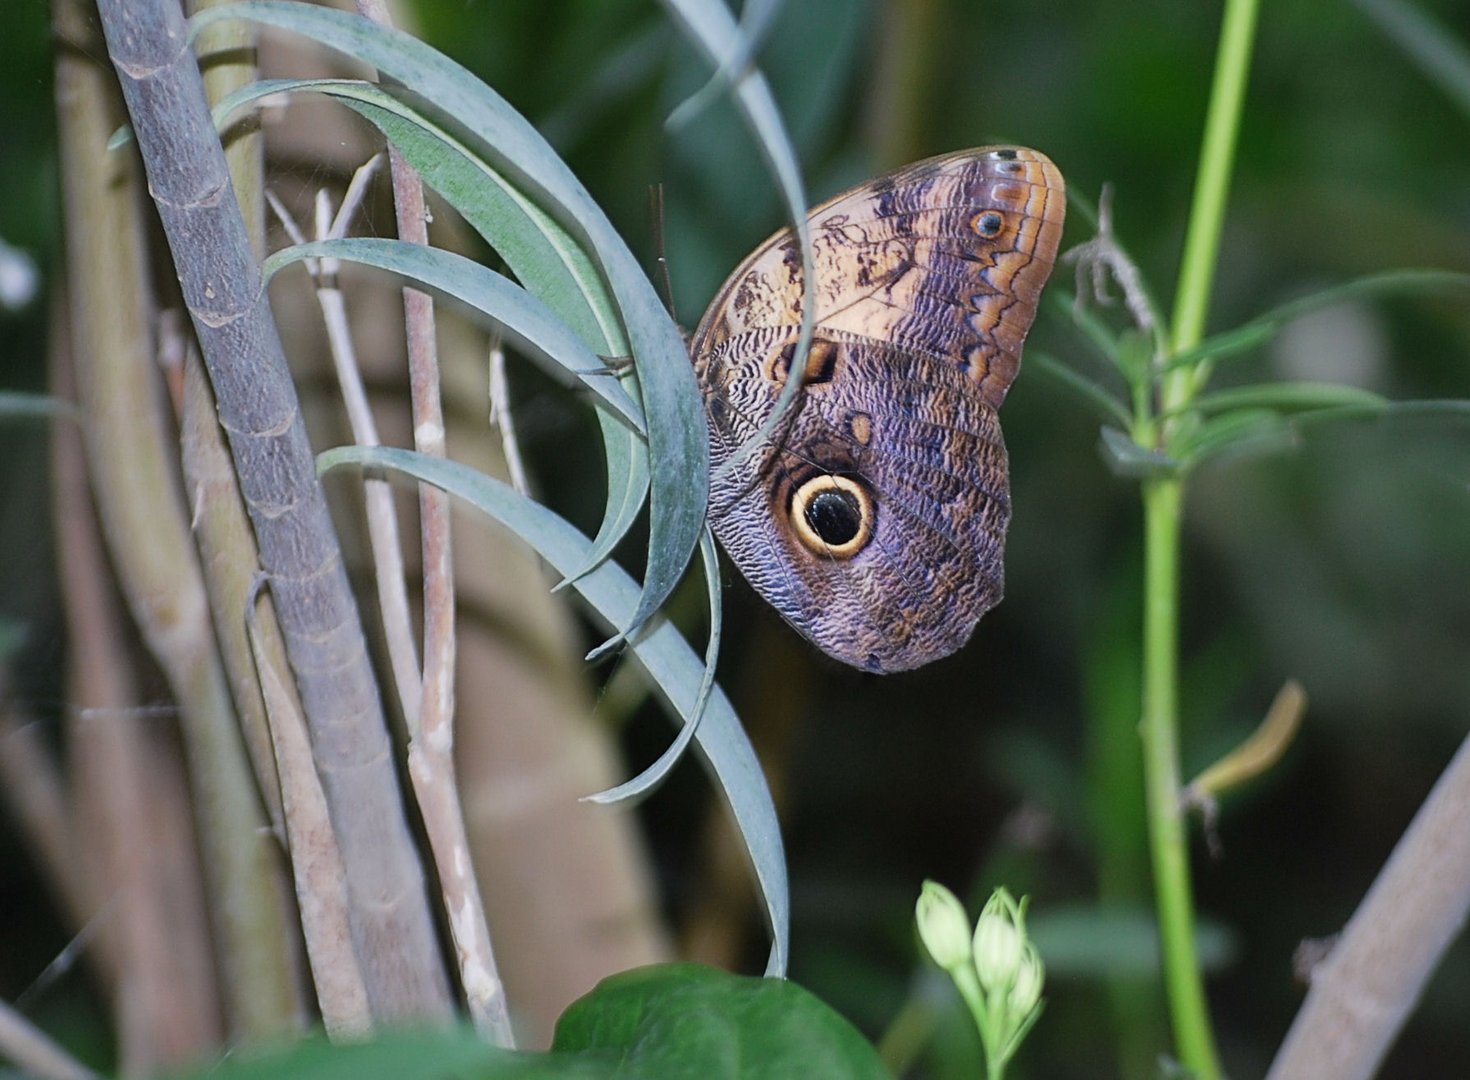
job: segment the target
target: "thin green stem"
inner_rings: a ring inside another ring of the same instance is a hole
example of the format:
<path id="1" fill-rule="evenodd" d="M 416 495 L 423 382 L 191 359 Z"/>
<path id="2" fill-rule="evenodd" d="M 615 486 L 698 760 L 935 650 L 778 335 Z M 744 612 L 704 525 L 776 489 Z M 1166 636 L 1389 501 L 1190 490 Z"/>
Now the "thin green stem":
<path id="1" fill-rule="evenodd" d="M 1151 853 L 1165 978 L 1177 1052 L 1183 1064 L 1204 1080 L 1217 1080 L 1220 1074 L 1194 938 L 1194 918 L 1185 824 L 1179 801 L 1178 706 L 1178 572 L 1183 487 L 1178 477 L 1147 481 L 1143 487 L 1145 539 L 1145 585 L 1142 738 Z"/>
<path id="2" fill-rule="evenodd" d="M 1204 1080 L 1217 1080 L 1220 1072 L 1194 939 L 1194 915 L 1185 824 L 1179 801 L 1178 702 L 1178 569 L 1184 478 L 1173 476 L 1146 481 L 1143 488 L 1145 543 L 1142 736 L 1149 835 L 1166 988 L 1177 1051 L 1183 1064 Z M 1190 351 L 1204 336 L 1254 39 L 1258 0 L 1226 0 L 1209 106 L 1171 325 L 1170 356 Z M 1210 377 L 1209 361 L 1169 369 L 1165 357 L 1158 404 L 1160 417 L 1183 413 Z M 1138 409 L 1134 427 L 1141 444 L 1167 450 L 1173 430 L 1188 419 L 1157 419 Z"/>
<path id="3" fill-rule="evenodd" d="M 1172 321 L 1172 352 L 1176 355 L 1195 346 L 1203 336 L 1216 264 L 1251 57 L 1259 0 L 1226 0 L 1216 65 Z M 1171 372 L 1164 381 L 1163 407 L 1167 412 L 1185 404 L 1209 377 L 1208 363 Z"/>

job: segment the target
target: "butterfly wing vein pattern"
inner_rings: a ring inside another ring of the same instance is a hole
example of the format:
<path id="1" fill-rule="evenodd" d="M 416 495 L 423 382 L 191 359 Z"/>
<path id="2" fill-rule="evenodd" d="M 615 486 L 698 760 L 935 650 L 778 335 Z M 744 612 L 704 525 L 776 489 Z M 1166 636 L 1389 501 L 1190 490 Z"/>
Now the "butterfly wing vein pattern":
<path id="1" fill-rule="evenodd" d="M 834 658 L 875 673 L 910 669 L 950 654 L 967 642 L 981 616 L 1001 599 L 1003 545 L 1010 514 L 1007 455 L 996 413 L 1019 369 L 1021 350 L 1058 251 L 1065 209 L 1064 181 L 1048 157 L 1020 147 L 988 147 L 922 161 L 839 196 L 810 213 L 815 255 L 815 333 L 797 406 L 769 438 L 714 485 L 710 513 L 716 534 L 746 578 L 798 631 Z M 797 244 L 789 229 L 772 237 L 729 277 L 693 337 L 691 351 L 708 411 L 713 466 L 723 467 L 769 418 L 791 371 L 806 296 Z"/>

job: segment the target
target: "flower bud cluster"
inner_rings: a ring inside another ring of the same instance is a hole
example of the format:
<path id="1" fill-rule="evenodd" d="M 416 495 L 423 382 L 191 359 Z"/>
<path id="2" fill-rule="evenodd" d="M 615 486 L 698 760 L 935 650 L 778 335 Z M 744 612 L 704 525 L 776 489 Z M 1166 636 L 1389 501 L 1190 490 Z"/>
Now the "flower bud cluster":
<path id="1" fill-rule="evenodd" d="M 1016 901 L 1004 887 L 998 888 L 986 904 L 972 931 L 962 903 L 945 886 L 926 880 L 916 907 L 916 922 L 921 940 L 934 961 L 951 976 L 975 1019 L 992 1077 L 999 1077 L 1041 1011 L 1045 969 L 1035 945 L 1027 938 L 1024 919 L 1026 900 Z"/>

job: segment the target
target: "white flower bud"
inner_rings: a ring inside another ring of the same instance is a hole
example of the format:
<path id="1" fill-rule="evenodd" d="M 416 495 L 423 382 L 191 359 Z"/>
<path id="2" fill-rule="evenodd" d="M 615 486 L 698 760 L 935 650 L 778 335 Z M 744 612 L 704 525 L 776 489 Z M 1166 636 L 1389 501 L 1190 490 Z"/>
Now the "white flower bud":
<path id="1" fill-rule="evenodd" d="M 1018 1025 L 1035 1009 L 1040 998 L 1044 981 L 1044 966 L 1034 945 L 1028 939 L 1025 943 L 1023 954 L 1007 999 L 1007 1009 Z"/>
<path id="2" fill-rule="evenodd" d="M 950 971 L 970 961 L 971 937 L 968 917 L 962 904 L 947 887 L 932 881 L 925 881 L 916 906 L 916 921 L 920 937 L 929 954 L 941 968 Z"/>
<path id="3" fill-rule="evenodd" d="M 1025 942 L 1024 901 L 1019 905 L 1004 887 L 998 887 L 987 902 L 976 925 L 973 948 L 978 977 L 988 992 L 1004 994 L 1014 982 Z"/>

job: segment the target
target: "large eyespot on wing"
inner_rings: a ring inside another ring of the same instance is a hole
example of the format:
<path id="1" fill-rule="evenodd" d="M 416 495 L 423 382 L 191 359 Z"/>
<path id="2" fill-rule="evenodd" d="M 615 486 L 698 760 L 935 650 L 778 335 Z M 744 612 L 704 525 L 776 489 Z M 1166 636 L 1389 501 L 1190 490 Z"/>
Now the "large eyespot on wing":
<path id="1" fill-rule="evenodd" d="M 922 355 L 903 357 L 893 347 L 841 344 L 837 380 L 815 387 L 795 416 L 786 438 L 773 440 L 712 503 L 711 524 L 743 575 L 795 628 L 830 656 L 868 671 L 893 672 L 917 667 L 952 653 L 967 641 L 982 615 L 999 601 L 1003 587 L 1002 551 L 1009 512 L 1006 454 L 996 414 L 962 373 L 942 360 Z M 755 385 L 768 362 L 750 344 L 766 334 L 759 330 L 727 343 L 747 354 L 740 386 Z"/>
<path id="2" fill-rule="evenodd" d="M 999 407 L 1018 370 L 1022 345 L 1034 319 L 1041 289 L 1054 267 L 1065 214 L 1065 185 L 1060 173 L 1044 154 L 1020 147 L 990 147 L 931 158 L 837 196 L 810 214 L 816 258 L 817 330 L 879 342 L 945 359 L 967 374 L 992 406 Z M 799 325 L 804 301 L 799 256 L 789 229 L 773 236 L 731 275 L 693 337 L 694 354 L 754 328 Z"/>

